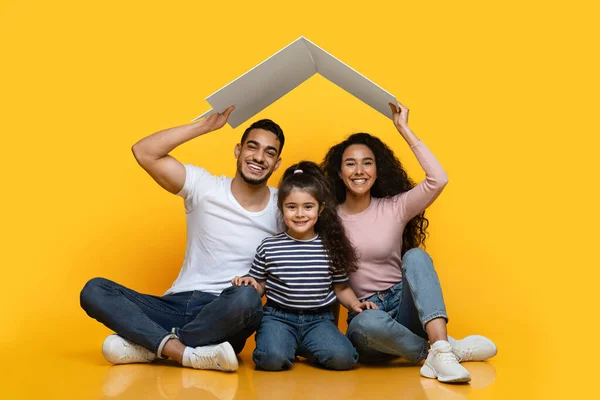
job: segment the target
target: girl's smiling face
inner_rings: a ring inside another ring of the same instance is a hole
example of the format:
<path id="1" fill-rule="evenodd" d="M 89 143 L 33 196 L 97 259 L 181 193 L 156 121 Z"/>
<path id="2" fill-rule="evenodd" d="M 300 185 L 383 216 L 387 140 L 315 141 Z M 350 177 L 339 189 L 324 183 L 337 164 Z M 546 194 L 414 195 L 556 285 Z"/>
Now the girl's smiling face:
<path id="1" fill-rule="evenodd" d="M 304 240 L 313 239 L 316 235 L 314 228 L 319 216 L 322 205 L 320 205 L 315 197 L 306 191 L 295 188 L 294 187 L 282 203 L 282 212 L 285 224 L 288 228 L 288 234 L 295 239 Z"/>

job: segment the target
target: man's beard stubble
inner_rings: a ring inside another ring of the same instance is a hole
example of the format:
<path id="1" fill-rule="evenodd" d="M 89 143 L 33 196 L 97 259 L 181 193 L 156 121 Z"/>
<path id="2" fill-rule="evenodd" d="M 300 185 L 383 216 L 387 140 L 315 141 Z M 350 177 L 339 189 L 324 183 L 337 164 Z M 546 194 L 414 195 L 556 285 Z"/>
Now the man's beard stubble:
<path id="1" fill-rule="evenodd" d="M 268 172 L 265 176 L 259 179 L 253 179 L 248 177 L 243 173 L 242 168 L 242 161 L 238 159 L 237 168 L 237 172 L 238 170 L 239 174 L 245 183 L 252 185 L 260 185 L 268 181 L 273 172 L 273 171 Z"/>

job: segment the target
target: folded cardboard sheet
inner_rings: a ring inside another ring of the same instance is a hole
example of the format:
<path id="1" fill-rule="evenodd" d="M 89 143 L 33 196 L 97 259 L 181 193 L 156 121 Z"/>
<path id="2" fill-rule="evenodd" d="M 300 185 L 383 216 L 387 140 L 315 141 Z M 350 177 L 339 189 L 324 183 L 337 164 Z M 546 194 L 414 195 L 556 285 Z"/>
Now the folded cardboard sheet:
<path id="1" fill-rule="evenodd" d="M 300 37 L 296 40 L 244 74 L 206 98 L 212 109 L 195 118 L 194 121 L 216 112 L 222 113 L 230 105 L 235 105 L 236 109 L 230 116 L 228 122 L 233 129 L 237 127 L 317 73 L 348 92 L 389 118 L 393 117 L 388 103 L 397 104 L 394 96 L 304 37 Z"/>

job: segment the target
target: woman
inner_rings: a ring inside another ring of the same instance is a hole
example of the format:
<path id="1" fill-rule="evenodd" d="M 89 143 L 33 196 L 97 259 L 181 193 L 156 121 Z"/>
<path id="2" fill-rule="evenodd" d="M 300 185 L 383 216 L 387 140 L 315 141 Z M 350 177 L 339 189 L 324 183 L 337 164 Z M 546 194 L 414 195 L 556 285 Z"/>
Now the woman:
<path id="1" fill-rule="evenodd" d="M 400 356 L 412 362 L 426 361 L 420 370 L 422 376 L 446 382 L 469 382 L 470 378 L 468 371 L 460 365 L 459 361 L 480 361 L 496 355 L 496 347 L 488 338 L 473 335 L 459 341 L 447 337 L 446 326 L 448 319 L 438 278 L 429 255 L 419 248 L 425 241 L 428 222 L 423 211 L 440 195 L 448 180 L 446 173 L 433 155 L 408 127 L 408 109 L 399 103 L 397 107 L 391 103 L 394 125 L 412 150 L 426 174 L 425 180 L 415 186 L 392 151 L 379 139 L 366 133 L 355 134 L 330 149 L 321 166 L 332 183 L 339 206 L 338 210 L 347 234 L 360 255 L 358 270 L 349 274 L 350 284 L 361 301 L 369 301 L 377 304 L 379 310 L 366 310 L 358 314 L 350 313 L 347 335 L 356 347 L 362 361 L 378 361 Z"/>

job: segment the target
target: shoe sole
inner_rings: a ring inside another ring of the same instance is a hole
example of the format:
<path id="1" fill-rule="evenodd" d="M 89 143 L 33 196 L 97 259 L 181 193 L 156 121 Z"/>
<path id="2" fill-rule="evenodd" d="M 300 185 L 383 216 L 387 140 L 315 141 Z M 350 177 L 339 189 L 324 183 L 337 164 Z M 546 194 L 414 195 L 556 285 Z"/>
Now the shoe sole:
<path id="1" fill-rule="evenodd" d="M 426 361 L 420 370 L 421 376 L 432 379 L 436 379 L 441 382 L 448 383 L 465 383 L 470 381 L 472 377 L 468 376 L 465 377 L 463 376 L 454 377 L 450 376 L 442 376 L 436 373 L 436 372 Z"/>

